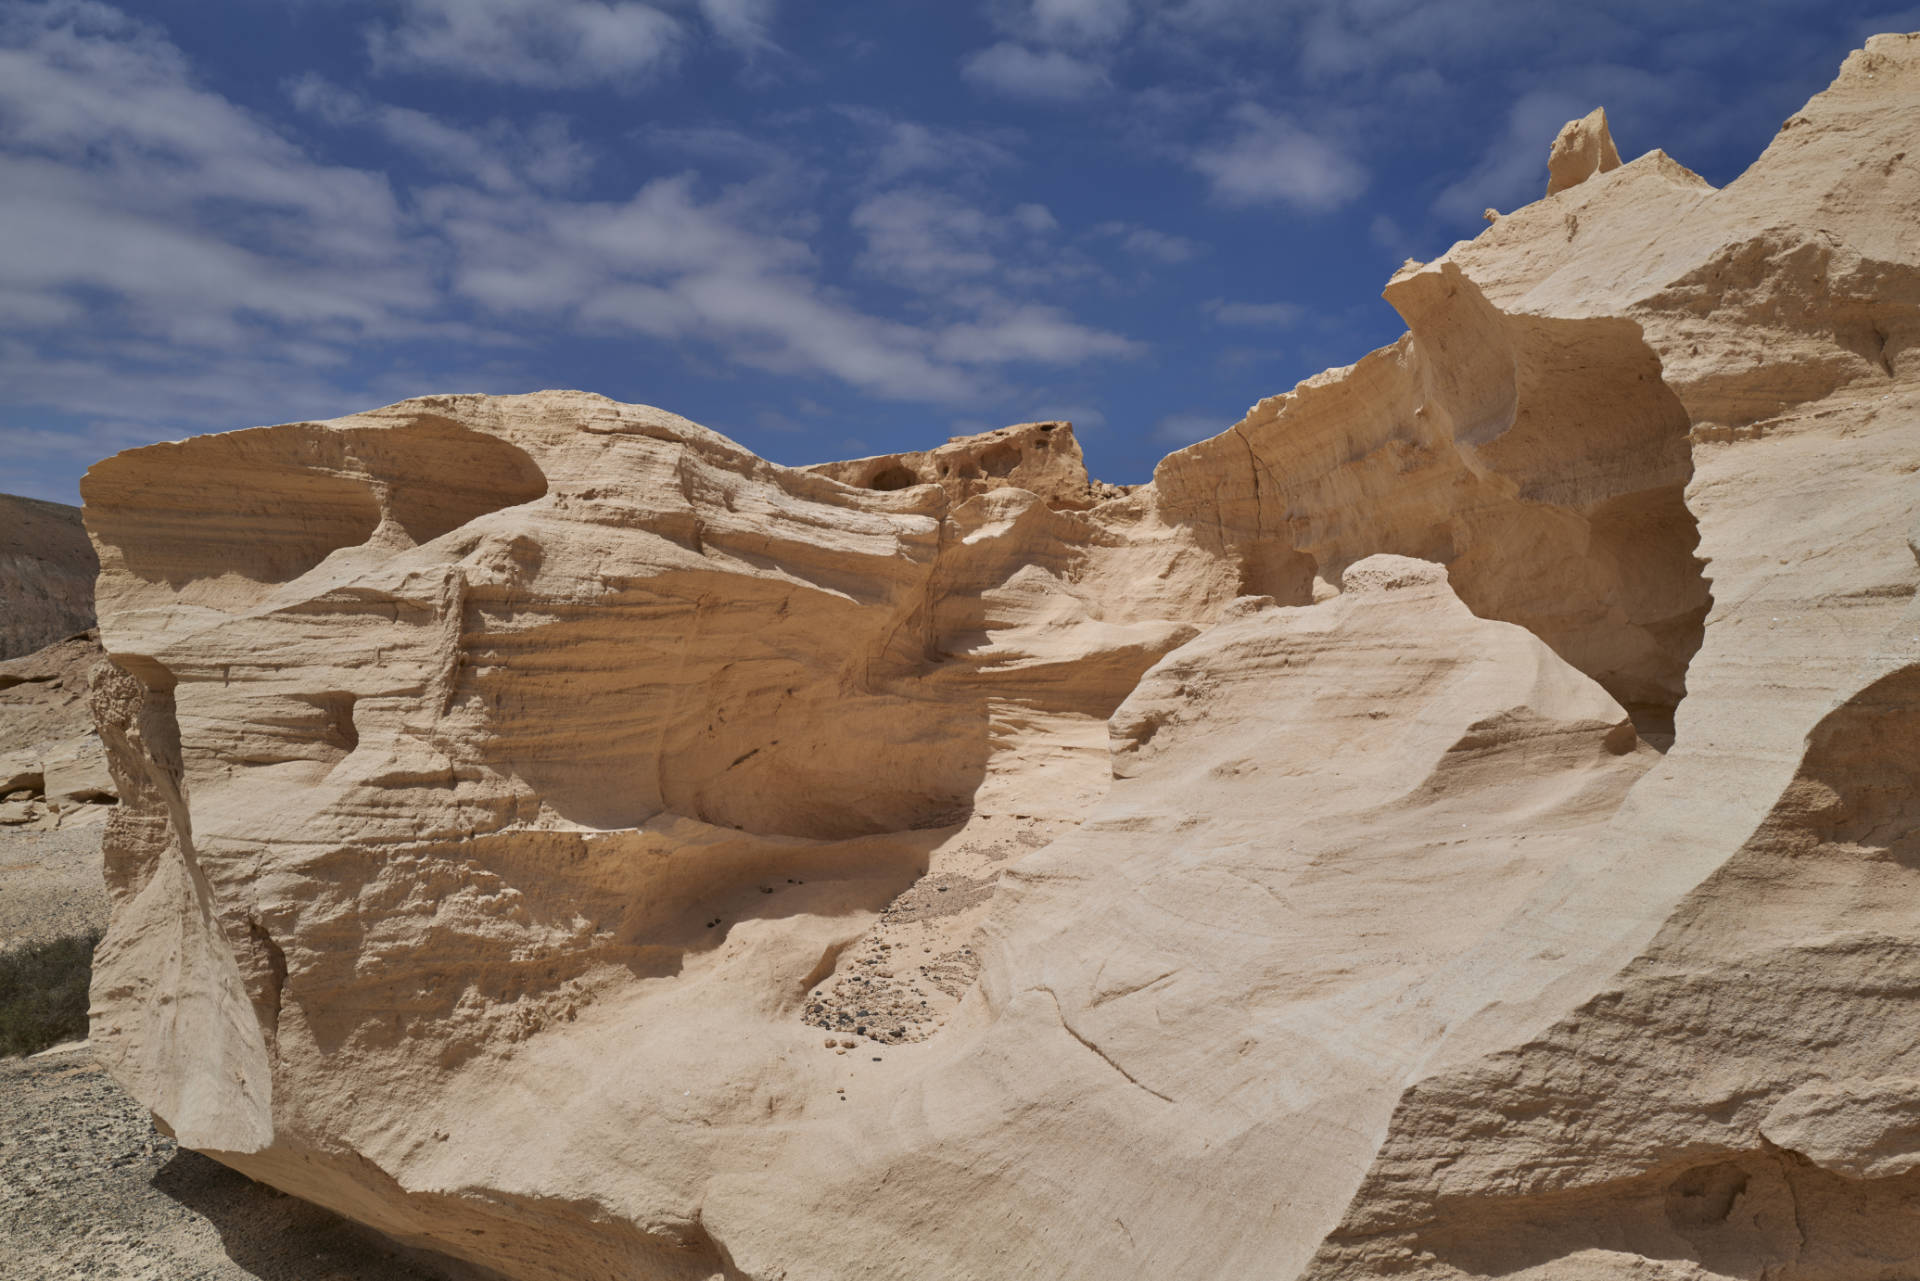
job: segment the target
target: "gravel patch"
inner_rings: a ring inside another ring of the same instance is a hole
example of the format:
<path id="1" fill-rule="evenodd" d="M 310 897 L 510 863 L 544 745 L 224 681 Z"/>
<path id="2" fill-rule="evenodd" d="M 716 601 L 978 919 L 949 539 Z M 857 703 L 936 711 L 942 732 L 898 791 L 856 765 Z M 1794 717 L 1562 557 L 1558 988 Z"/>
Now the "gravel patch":
<path id="1" fill-rule="evenodd" d="M 977 981 L 982 962 L 977 947 L 979 934 L 1003 870 L 1071 826 L 1017 816 L 981 814 L 973 817 L 933 850 L 927 873 L 896 897 L 882 912 L 873 926 L 838 958 L 833 971 L 809 991 L 801 1013 L 802 1021 L 824 1032 L 823 1049 L 842 1055 L 858 1049 L 863 1041 L 878 1045 L 909 1044 L 926 1040 L 943 1027 Z"/>
<path id="2" fill-rule="evenodd" d="M 398 1259 L 384 1243 L 325 1210 L 258 1184 L 198 1153 L 180 1149 L 153 1127 L 146 1111 L 126 1096 L 83 1048 L 22 1059 L 0 1059 L 0 1277 L 29 1281 L 97 1278 L 101 1281 L 430 1281 L 429 1275 Z"/>
<path id="3" fill-rule="evenodd" d="M 49 831 L 0 829 L 0 948 L 105 930 L 110 905 L 103 881 L 101 850 L 103 824 Z"/>

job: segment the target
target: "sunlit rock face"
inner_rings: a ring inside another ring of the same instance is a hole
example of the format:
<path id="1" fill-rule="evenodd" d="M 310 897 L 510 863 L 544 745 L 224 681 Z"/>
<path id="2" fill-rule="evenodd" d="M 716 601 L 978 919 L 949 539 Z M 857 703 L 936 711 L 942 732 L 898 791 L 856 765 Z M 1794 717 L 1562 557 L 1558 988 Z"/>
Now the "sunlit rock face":
<path id="1" fill-rule="evenodd" d="M 192 1147 L 450 1260 L 514 1278 L 1888 1277 L 1919 1270 L 1920 954 L 1909 904 L 1919 890 L 1920 223 L 1920 39 L 1874 38 L 1736 183 L 1716 191 L 1659 152 L 1610 165 L 1603 116 L 1561 135 L 1577 179 L 1386 286 L 1410 330 L 1399 342 L 1270 399 L 1130 492 L 1089 480 L 1066 424 L 1026 424 L 917 453 L 789 470 L 675 415 L 574 392 L 424 398 L 333 421 L 254 429 L 125 452 L 84 482 L 106 653 L 90 697 L 121 801 L 105 837 L 114 919 L 95 966 L 93 1038 L 118 1079 Z"/>

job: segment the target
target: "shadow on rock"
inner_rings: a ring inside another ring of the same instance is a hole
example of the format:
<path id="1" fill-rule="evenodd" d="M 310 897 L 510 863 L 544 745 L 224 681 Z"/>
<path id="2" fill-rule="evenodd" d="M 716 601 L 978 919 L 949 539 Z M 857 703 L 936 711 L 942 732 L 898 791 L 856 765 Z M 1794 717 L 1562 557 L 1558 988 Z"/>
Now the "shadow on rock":
<path id="1" fill-rule="evenodd" d="M 262 1281 L 426 1281 L 433 1275 L 405 1262 L 394 1245 L 322 1208 L 253 1181 L 202 1154 L 181 1149 L 153 1176 L 152 1186 L 213 1224 L 231 1261 Z"/>

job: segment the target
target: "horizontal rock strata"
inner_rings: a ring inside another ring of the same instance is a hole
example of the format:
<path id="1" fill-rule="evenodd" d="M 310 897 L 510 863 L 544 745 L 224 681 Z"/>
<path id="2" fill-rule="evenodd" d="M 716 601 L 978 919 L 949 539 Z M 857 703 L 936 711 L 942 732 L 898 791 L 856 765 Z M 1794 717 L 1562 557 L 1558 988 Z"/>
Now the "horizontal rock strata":
<path id="1" fill-rule="evenodd" d="M 101 805 L 113 803 L 117 795 L 101 739 L 93 724 L 89 703 L 89 677 L 104 657 L 95 632 L 85 631 L 20 658 L 0 661 L 0 826 L 45 829 L 96 822 L 105 817 Z"/>
<path id="2" fill-rule="evenodd" d="M 0 493 L 0 661 L 21 657 L 93 627 L 93 583 L 98 565 L 78 508 Z"/>

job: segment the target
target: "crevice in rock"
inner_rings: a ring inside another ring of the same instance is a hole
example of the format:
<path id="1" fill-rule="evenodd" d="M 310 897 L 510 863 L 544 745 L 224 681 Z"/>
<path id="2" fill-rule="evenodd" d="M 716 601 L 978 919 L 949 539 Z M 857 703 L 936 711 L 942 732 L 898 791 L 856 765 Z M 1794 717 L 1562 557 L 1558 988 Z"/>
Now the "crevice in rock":
<path id="1" fill-rule="evenodd" d="M 1170 1104 L 1175 1101 L 1167 1095 L 1142 1082 L 1098 1046 L 1074 1029 L 1061 1010 L 1057 996 L 1049 989 L 1041 988 L 1053 1003 L 1060 1026 L 1073 1040 L 1092 1053 L 1116 1072 L 1130 1084 L 1164 1102 Z"/>
<path id="2" fill-rule="evenodd" d="M 257 918 L 249 918 L 249 937 L 257 949 L 264 954 L 267 974 L 255 998 L 257 1008 L 261 1011 L 263 1027 L 270 1039 L 277 1035 L 279 1025 L 283 993 L 288 975 L 287 961 L 283 950 Z"/>

